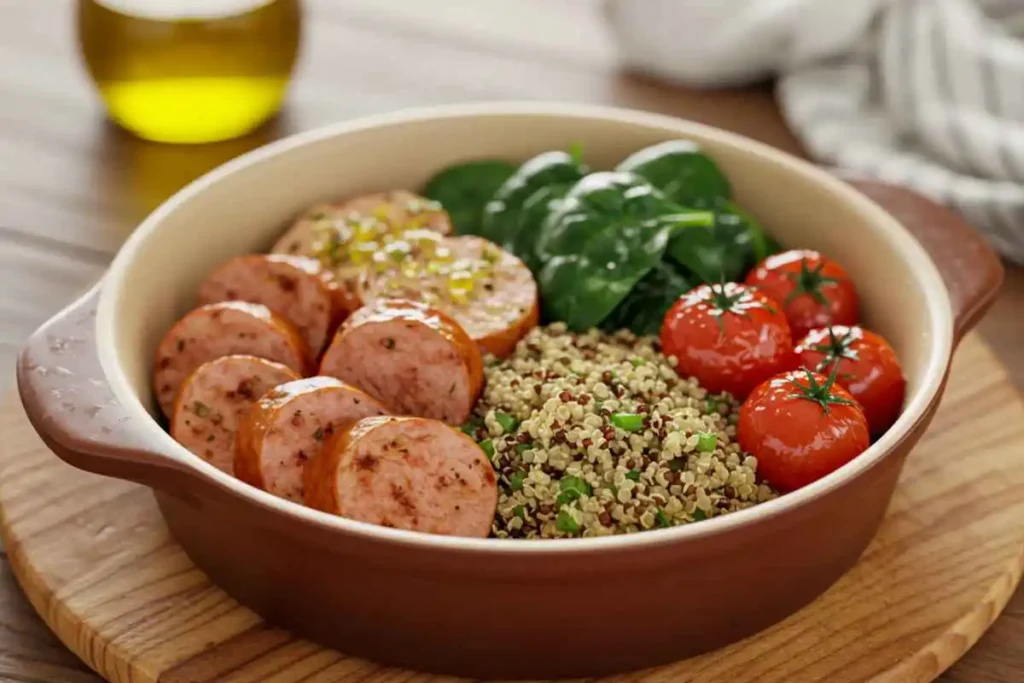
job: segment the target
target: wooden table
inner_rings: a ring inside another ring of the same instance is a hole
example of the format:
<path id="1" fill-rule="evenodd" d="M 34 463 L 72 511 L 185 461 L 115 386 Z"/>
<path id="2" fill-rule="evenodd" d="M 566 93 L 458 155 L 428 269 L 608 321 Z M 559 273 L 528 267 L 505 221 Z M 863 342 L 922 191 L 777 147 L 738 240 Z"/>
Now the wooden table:
<path id="1" fill-rule="evenodd" d="M 72 0 L 0 0 L 0 113 L 0 358 L 9 365 L 26 335 L 101 273 L 123 240 L 142 217 L 186 182 L 224 161 L 276 137 L 348 117 L 414 105 L 485 99 L 545 99 L 610 103 L 673 114 L 731 129 L 801 155 L 801 148 L 780 117 L 769 86 L 703 93 L 672 88 L 616 72 L 614 50 L 600 18 L 598 0 L 387 0 L 308 0 L 304 53 L 287 108 L 278 119 L 247 139 L 199 148 L 168 147 L 141 142 L 108 125 L 75 56 Z M 24 599 L 4 558 L 0 563 L 0 681 L 85 683 L 99 680 L 51 635 Z M 1024 589 L 1020 590 L 988 635 L 940 680 L 976 683 L 1008 683 L 1024 680 Z M 1024 359 L 1018 354 L 1024 296 L 1024 269 L 1010 268 L 1003 295 L 981 327 L 984 338 L 1002 358 L 1018 388 L 1024 388 Z"/>

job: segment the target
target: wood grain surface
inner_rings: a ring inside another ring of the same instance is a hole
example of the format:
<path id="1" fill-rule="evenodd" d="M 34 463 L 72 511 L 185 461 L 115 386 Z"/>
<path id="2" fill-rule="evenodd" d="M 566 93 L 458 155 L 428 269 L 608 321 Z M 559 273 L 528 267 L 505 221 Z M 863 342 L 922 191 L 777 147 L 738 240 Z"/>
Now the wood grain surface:
<path id="1" fill-rule="evenodd" d="M 100 275 L 122 241 L 145 214 L 190 180 L 224 161 L 272 139 L 348 117 L 414 105 L 481 99 L 548 99 L 609 103 L 668 113 L 722 126 L 800 155 L 801 148 L 780 117 L 768 85 L 737 90 L 695 91 L 672 88 L 616 71 L 614 51 L 599 14 L 599 0 L 387 0 L 308 0 L 303 54 L 287 106 L 279 118 L 245 139 L 197 148 L 176 148 L 141 142 L 107 124 L 75 53 L 72 0 L 0 0 L 0 100 L 0 357 L 10 368 L 15 352 L 29 332 Z M 25 600 L 4 561 L 0 563 L 0 681 L 98 681 L 53 638 Z M 1014 683 L 1024 679 L 1024 590 L 1019 590 L 992 629 L 940 680 L 964 683 Z M 1024 389 L 1024 358 L 1019 354 L 1024 304 L 1024 269 L 1010 268 L 1002 296 L 981 326 L 981 334 L 1006 366 L 1012 383 Z"/>
<path id="2" fill-rule="evenodd" d="M 1024 570 L 1024 458 L 1024 404 L 983 342 L 971 334 L 959 350 L 944 399 L 931 428 L 909 458 L 882 527 L 856 566 L 815 602 L 778 625 L 740 643 L 671 665 L 607 679 L 608 683 L 682 681 L 706 683 L 798 683 L 805 681 L 899 683 L 930 682 L 975 643 L 1010 598 Z M 75 470 L 49 453 L 14 400 L 0 414 L 0 527 L 12 567 L 33 605 L 70 648 L 112 683 L 161 683 L 345 681 L 357 676 L 364 682 L 415 676 L 321 648 L 270 626 L 215 587 L 170 538 L 149 489 Z M 422 683 L 446 680 L 417 674 Z"/>

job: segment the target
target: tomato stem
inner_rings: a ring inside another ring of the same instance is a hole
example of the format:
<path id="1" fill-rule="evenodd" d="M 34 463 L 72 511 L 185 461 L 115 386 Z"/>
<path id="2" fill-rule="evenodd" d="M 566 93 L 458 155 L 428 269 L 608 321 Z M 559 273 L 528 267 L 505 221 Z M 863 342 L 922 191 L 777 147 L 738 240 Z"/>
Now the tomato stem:
<path id="1" fill-rule="evenodd" d="M 808 381 L 807 385 L 800 384 L 794 377 L 789 380 L 798 389 L 791 397 L 813 401 L 819 404 L 824 414 L 830 414 L 830 405 L 855 405 L 854 401 L 838 396 L 833 395 L 831 391 L 836 379 L 839 365 L 837 361 L 824 384 L 819 384 L 813 372 L 809 369 L 805 369 Z"/>
<path id="2" fill-rule="evenodd" d="M 723 318 L 726 313 L 731 313 L 740 317 L 749 318 L 750 314 L 744 309 L 754 307 L 763 308 L 774 315 L 777 311 L 772 307 L 757 300 L 752 293 L 752 289 L 738 284 L 734 285 L 735 291 L 730 294 L 727 290 L 727 284 L 733 284 L 722 281 L 718 283 L 707 283 L 711 293 L 707 300 L 712 306 L 711 315 L 716 318 L 720 337 L 725 333 Z"/>
<path id="3" fill-rule="evenodd" d="M 856 351 L 851 348 L 852 343 L 856 340 L 853 329 L 849 329 L 841 336 L 836 335 L 833 326 L 828 325 L 829 342 L 809 347 L 825 356 L 816 366 L 815 370 L 820 373 L 824 371 L 831 362 L 837 368 L 843 359 L 857 360 L 858 356 Z M 848 378 L 849 374 L 842 374 L 843 378 Z"/>
<path id="4" fill-rule="evenodd" d="M 806 258 L 801 258 L 800 273 L 787 273 L 786 275 L 795 285 L 794 290 L 789 293 L 782 305 L 787 305 L 798 296 L 806 294 L 810 296 L 821 305 L 828 306 L 828 301 L 821 291 L 822 286 L 839 283 L 838 279 L 820 274 L 826 263 L 823 262 L 814 267 L 809 269 Z"/>

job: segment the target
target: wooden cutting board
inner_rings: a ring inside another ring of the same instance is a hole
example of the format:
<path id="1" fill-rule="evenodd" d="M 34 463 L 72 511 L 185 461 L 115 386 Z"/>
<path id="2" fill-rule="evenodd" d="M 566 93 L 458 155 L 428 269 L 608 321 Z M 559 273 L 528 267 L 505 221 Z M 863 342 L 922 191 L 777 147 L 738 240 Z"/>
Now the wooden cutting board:
<path id="1" fill-rule="evenodd" d="M 802 681 L 914 683 L 933 680 L 976 642 L 1011 597 L 1024 567 L 1024 405 L 992 354 L 976 336 L 968 336 L 958 352 L 945 398 L 930 430 L 910 458 L 884 524 L 858 565 L 816 602 L 770 630 L 731 647 L 672 665 L 617 678 L 622 681 L 662 682 L 797 683 Z M 32 430 L 15 398 L 0 411 L 0 531 L 17 578 L 37 611 L 68 647 L 109 681 L 140 683 L 268 682 L 391 681 L 429 678 L 347 657 L 296 638 L 265 623 L 211 584 L 169 537 L 149 489 L 75 470 L 51 455 Z"/>

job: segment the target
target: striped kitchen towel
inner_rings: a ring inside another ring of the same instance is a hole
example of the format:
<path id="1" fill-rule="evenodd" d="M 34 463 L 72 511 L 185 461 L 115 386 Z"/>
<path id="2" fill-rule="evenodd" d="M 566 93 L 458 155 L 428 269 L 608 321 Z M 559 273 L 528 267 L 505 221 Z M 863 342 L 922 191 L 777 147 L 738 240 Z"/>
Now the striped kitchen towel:
<path id="1" fill-rule="evenodd" d="M 687 85 L 737 84 L 776 74 L 777 96 L 783 115 L 810 155 L 820 163 L 907 187 L 961 211 L 1008 260 L 1024 263 L 1024 0 L 731 0 L 606 0 L 606 14 L 626 65 Z"/>

